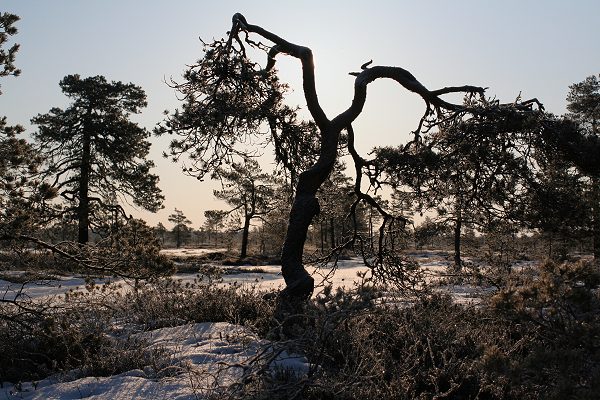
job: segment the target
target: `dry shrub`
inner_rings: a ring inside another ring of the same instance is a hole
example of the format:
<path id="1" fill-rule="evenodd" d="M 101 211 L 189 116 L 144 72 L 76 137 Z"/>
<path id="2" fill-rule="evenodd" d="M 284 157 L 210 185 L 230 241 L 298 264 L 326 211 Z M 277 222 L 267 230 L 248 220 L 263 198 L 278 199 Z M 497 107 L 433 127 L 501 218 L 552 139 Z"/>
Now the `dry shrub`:
<path id="1" fill-rule="evenodd" d="M 481 323 L 484 316 L 481 311 L 455 304 L 448 296 L 430 295 L 414 301 L 411 305 L 379 306 L 348 313 L 341 312 L 337 315 L 321 315 L 316 323 L 317 335 L 309 352 L 320 366 L 305 394 L 307 398 L 355 399 L 396 398 L 403 399 L 438 398 L 504 398 L 506 394 L 502 386 L 489 379 L 482 367 L 484 354 L 488 354 L 496 343 L 503 342 L 508 346 L 518 340 L 506 334 L 506 326 L 498 321 Z"/>
<path id="2" fill-rule="evenodd" d="M 384 303 L 373 301 L 375 292 L 367 290 L 353 294 L 339 292 L 306 307 L 302 318 L 294 317 L 300 323 L 286 332 L 294 336 L 295 349 L 306 354 L 315 367 L 309 376 L 302 377 L 293 376 L 274 381 L 272 376 L 263 382 L 261 398 L 285 398 L 291 391 L 306 399 L 597 399 L 600 392 L 600 307 L 598 265 L 581 261 L 567 264 L 546 263 L 524 274 L 512 274 L 511 283 L 476 307 L 457 304 L 448 296 L 431 294 L 407 301 Z"/>
<path id="3" fill-rule="evenodd" d="M 131 333 L 190 322 L 223 321 L 247 325 L 294 353 L 304 354 L 314 366 L 306 376 L 291 371 L 262 369 L 236 392 L 240 398 L 257 398 L 354 399 L 596 399 L 600 389 L 600 306 L 598 265 L 581 261 L 576 263 L 546 263 L 535 269 L 510 274 L 504 287 L 477 306 L 458 305 L 448 296 L 432 293 L 419 296 L 392 298 L 383 289 L 364 285 L 354 292 L 331 291 L 297 309 L 295 313 L 274 318 L 274 304 L 252 289 L 204 282 L 189 286 L 170 280 L 157 280 L 149 283 L 133 282 L 134 287 L 126 292 L 116 287 L 92 287 L 86 294 L 70 295 L 65 303 L 45 309 L 40 304 L 30 312 L 4 304 L 0 316 L 0 371 L 4 380 L 34 379 L 58 371 L 75 370 L 92 375 L 111 374 L 160 362 L 161 354 L 148 354 L 141 343 L 131 340 Z"/>
<path id="4" fill-rule="evenodd" d="M 176 326 L 194 322 L 227 322 L 246 325 L 264 331 L 270 328 L 273 305 L 251 288 L 225 287 L 210 283 L 186 286 L 170 279 L 157 279 L 149 282 L 132 280 L 130 288 L 125 283 L 102 285 L 87 284 L 86 291 L 69 293 L 65 298 L 37 301 L 22 297 L 16 302 L 6 301 L 0 302 L 0 382 L 6 381 L 15 382 L 41 379 L 51 374 L 68 372 L 77 376 L 107 376 L 154 364 L 161 364 L 161 357 L 168 357 L 157 351 L 148 351 L 144 343 L 134 338 L 133 333 L 169 326 Z"/>

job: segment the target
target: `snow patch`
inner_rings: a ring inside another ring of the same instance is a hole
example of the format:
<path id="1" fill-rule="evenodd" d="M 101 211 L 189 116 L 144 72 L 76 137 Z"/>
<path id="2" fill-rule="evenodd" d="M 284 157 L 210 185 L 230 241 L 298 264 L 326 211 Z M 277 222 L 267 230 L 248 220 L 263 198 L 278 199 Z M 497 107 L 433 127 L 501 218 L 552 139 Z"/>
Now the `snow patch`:
<path id="1" fill-rule="evenodd" d="M 64 376 L 51 377 L 36 383 L 24 383 L 19 385 L 5 384 L 0 392 L 6 399 L 53 399 L 72 400 L 84 398 L 98 400 L 152 399 L 194 399 L 203 398 L 211 394 L 222 393 L 232 390 L 234 384 L 250 374 L 260 370 L 269 373 L 281 369 L 301 376 L 307 373 L 310 366 L 305 357 L 291 354 L 276 344 L 260 339 L 248 329 L 233 324 L 221 323 L 198 323 L 175 327 L 164 328 L 138 334 L 138 338 L 147 341 L 149 350 L 159 349 L 169 356 L 157 365 L 150 365 L 141 370 L 135 370 L 109 377 L 86 377 L 70 381 Z"/>

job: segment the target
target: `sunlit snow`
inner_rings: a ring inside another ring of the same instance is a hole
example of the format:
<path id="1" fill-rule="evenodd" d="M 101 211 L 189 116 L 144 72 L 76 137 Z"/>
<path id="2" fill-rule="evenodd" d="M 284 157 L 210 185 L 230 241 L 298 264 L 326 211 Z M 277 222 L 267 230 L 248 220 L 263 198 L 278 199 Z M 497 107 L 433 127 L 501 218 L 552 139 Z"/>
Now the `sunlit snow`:
<path id="1" fill-rule="evenodd" d="M 148 366 L 143 370 L 134 370 L 110 377 L 87 377 L 73 380 L 64 375 L 48 378 L 36 383 L 4 384 L 0 392 L 6 399 L 96 399 L 100 400 L 139 399 L 197 399 L 211 393 L 235 389 L 234 383 L 260 363 L 268 363 L 270 369 L 283 368 L 302 374 L 306 373 L 310 366 L 302 355 L 291 355 L 274 344 L 260 339 L 245 328 L 227 323 L 199 323 L 159 329 L 139 334 L 139 338 L 148 342 L 148 349 L 162 349 L 168 354 L 169 363 L 158 368 Z M 69 291 L 84 291 L 86 282 L 81 276 L 64 276 L 56 279 L 22 285 L 0 280 L 0 289 L 5 299 L 14 299 L 17 294 L 34 298 L 50 297 L 63 294 Z M 269 291 L 281 289 L 284 285 L 279 266 L 238 266 L 210 284 L 247 286 Z M 321 292 L 326 284 L 336 288 L 352 288 L 359 280 L 359 276 L 369 272 L 358 258 L 340 261 L 335 269 L 306 267 L 315 278 L 316 285 L 315 295 Z M 450 263 L 446 253 L 421 251 L 410 255 L 431 275 L 442 274 Z M 439 288 L 452 294 L 457 302 L 468 303 L 474 301 L 482 292 L 482 288 L 469 285 L 446 285 Z M 190 257 L 205 254 L 208 250 L 180 249 L 167 251 L 171 257 Z M 194 273 L 178 273 L 172 277 L 184 283 L 198 283 L 199 275 Z M 95 284 L 107 283 L 107 279 L 94 279 Z M 123 290 L 127 290 L 127 285 L 123 285 Z"/>

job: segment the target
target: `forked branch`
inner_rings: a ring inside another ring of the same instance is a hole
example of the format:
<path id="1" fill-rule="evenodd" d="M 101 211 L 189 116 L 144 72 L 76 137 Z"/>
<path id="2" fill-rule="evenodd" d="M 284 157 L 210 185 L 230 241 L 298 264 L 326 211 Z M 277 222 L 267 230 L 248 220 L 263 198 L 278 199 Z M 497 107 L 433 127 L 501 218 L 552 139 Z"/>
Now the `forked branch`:
<path id="1" fill-rule="evenodd" d="M 333 169 L 338 153 L 339 140 L 341 131 L 348 128 L 353 140 L 351 124 L 361 113 L 365 103 L 368 84 L 380 78 L 392 79 L 408 90 L 419 95 L 426 103 L 426 111 L 419 125 L 419 131 L 427 118 L 457 118 L 466 109 L 462 106 L 450 103 L 442 99 L 441 95 L 460 92 L 484 95 L 485 88 L 470 86 L 451 87 L 430 91 L 423 85 L 407 70 L 397 67 L 376 66 L 370 67 L 372 61 L 363 64 L 360 72 L 356 73 L 354 96 L 349 108 L 331 120 L 327 117 L 320 104 L 315 87 L 314 64 L 312 51 L 307 47 L 294 44 L 259 26 L 250 24 L 242 14 L 236 13 L 232 19 L 232 26 L 227 44 L 231 46 L 234 41 L 240 45 L 245 55 L 242 42 L 238 35 L 242 32 L 246 33 L 246 43 L 253 44 L 247 37 L 249 33 L 257 34 L 274 45 L 269 49 L 266 69 L 270 70 L 274 67 L 277 55 L 283 53 L 299 59 L 302 65 L 303 90 L 308 109 L 320 132 L 320 146 L 318 159 L 312 166 L 301 173 L 299 177 L 285 241 L 282 252 L 282 273 L 287 285 L 286 294 L 296 298 L 305 298 L 311 294 L 314 287 L 314 281 L 302 266 L 303 247 L 312 218 L 320 212 L 316 193 Z M 370 195 L 362 192 L 360 188 L 360 178 L 365 162 L 350 145 L 357 173 L 356 193 L 360 200 L 375 207 L 384 218 L 383 228 L 391 218 Z"/>

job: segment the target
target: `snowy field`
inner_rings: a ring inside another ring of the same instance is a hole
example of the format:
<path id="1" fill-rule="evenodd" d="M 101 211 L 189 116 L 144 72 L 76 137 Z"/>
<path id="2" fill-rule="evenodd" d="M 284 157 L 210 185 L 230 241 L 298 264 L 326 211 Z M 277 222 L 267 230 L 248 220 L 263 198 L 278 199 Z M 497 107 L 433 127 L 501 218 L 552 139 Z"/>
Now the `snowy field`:
<path id="1" fill-rule="evenodd" d="M 302 356 L 288 354 L 271 343 L 261 340 L 242 327 L 224 323 L 201 323 L 169 328 L 163 328 L 138 335 L 148 343 L 148 349 L 159 348 L 168 353 L 170 362 L 159 370 L 149 367 L 143 370 L 134 370 L 112 377 L 89 377 L 72 380 L 63 375 L 33 383 L 4 384 L 0 391 L 0 399 L 95 399 L 102 400 L 133 399 L 200 399 L 211 393 L 233 390 L 230 385 L 259 365 L 273 371 L 282 368 L 302 374 L 306 373 L 310 367 Z M 84 277 L 68 276 L 57 279 L 22 285 L 0 280 L 0 290 L 4 299 L 14 299 L 18 292 L 33 299 L 59 296 L 69 291 L 86 290 Z M 233 273 L 224 274 L 221 279 L 210 284 L 249 286 L 268 291 L 281 289 L 284 283 L 279 266 L 243 266 L 234 268 Z M 341 260 L 335 270 L 307 267 L 316 279 L 316 296 L 323 288 L 326 279 L 335 288 L 351 288 L 368 269 L 357 259 Z M 431 275 L 444 273 L 449 263 L 446 252 L 418 252 L 410 255 Z M 469 302 L 481 295 L 481 289 L 466 285 L 447 285 L 440 289 L 452 293 L 459 302 Z M 168 251 L 169 255 L 180 257 L 201 255 L 207 253 L 205 249 L 195 250 L 183 249 Z M 199 275 L 192 273 L 179 273 L 173 276 L 184 284 L 197 282 Z M 96 284 L 103 284 L 107 280 L 95 279 Z"/>
<path id="2" fill-rule="evenodd" d="M 201 256 L 209 253 L 220 252 L 227 252 L 227 248 L 182 248 L 176 249 L 163 249 L 159 252 L 168 256 L 175 257 L 188 257 Z"/>
<path id="3" fill-rule="evenodd" d="M 61 276 L 56 279 L 20 284 L 13 283 L 0 279 L 0 295 L 5 299 L 14 299 L 18 292 L 32 299 L 37 298 L 62 295 L 70 291 L 85 291 L 86 279 L 81 276 Z M 216 285 L 234 285 L 252 287 L 260 290 L 269 291 L 281 290 L 284 286 L 284 282 L 279 266 L 265 265 L 267 266 L 243 266 L 232 268 L 223 267 L 224 271 L 232 269 L 232 273 L 226 273 L 212 283 Z M 335 288 L 351 288 L 357 280 L 358 274 L 366 272 L 368 268 L 364 267 L 358 259 L 340 261 L 335 270 L 312 267 L 308 266 L 307 270 L 314 276 L 317 287 L 315 291 L 315 296 L 327 281 Z M 199 278 L 198 273 L 178 273 L 173 275 L 174 279 L 184 284 L 192 284 L 197 282 Z M 94 278 L 95 285 L 101 285 L 109 281 L 117 284 L 124 283 L 122 279 Z M 124 284 L 122 290 L 127 290 L 128 285 Z M 18 274 L 19 270 L 12 273 Z"/>
<path id="4" fill-rule="evenodd" d="M 149 350 L 158 349 L 169 354 L 169 362 L 158 369 L 149 366 L 141 370 L 132 370 L 118 375 L 107 377 L 88 377 L 72 380 L 64 376 L 16 385 L 5 383 L 0 391 L 0 398 L 11 399 L 49 400 L 54 399 L 68 400 L 83 399 L 109 400 L 150 399 L 162 399 L 197 400 L 216 393 L 222 394 L 228 391 L 235 392 L 235 383 L 259 368 L 267 368 L 274 372 L 283 370 L 299 374 L 306 374 L 310 367 L 304 357 L 291 354 L 273 344 L 258 338 L 242 327 L 226 323 L 198 323 L 144 332 L 137 336 L 147 341 Z"/>

